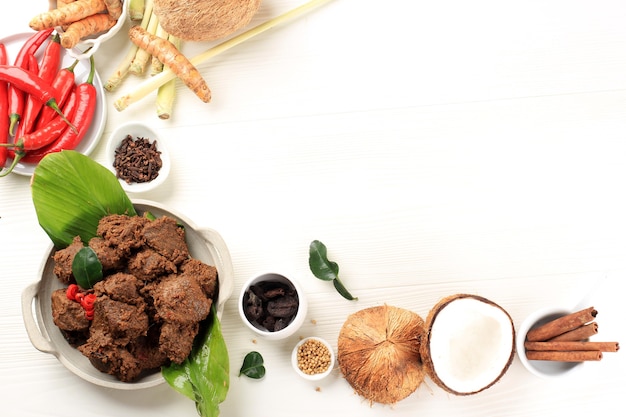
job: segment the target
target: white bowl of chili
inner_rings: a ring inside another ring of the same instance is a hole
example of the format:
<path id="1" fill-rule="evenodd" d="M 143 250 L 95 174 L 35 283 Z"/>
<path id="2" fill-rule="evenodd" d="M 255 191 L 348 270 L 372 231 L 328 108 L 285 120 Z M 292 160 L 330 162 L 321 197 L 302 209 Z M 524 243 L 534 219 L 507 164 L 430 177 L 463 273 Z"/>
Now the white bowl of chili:
<path id="1" fill-rule="evenodd" d="M 129 193 L 144 193 L 152 190 L 164 183 L 170 173 L 170 157 L 164 142 L 154 130 L 140 122 L 127 122 L 117 127 L 111 134 L 108 141 L 106 150 L 107 166 L 117 177 L 123 189 Z"/>
<path id="2" fill-rule="evenodd" d="M 96 90 L 96 103 L 93 118 L 81 141 L 71 146 L 65 145 L 63 149 L 73 149 L 85 155 L 90 155 L 98 144 L 103 134 L 106 122 L 107 114 L 106 100 L 104 87 L 98 72 L 96 68 L 93 80 L 93 84 Z M 33 33 L 25 32 L 8 36 L 0 39 L 0 43 L 5 45 L 8 57 L 14 59 L 23 45 Z M 82 60 L 77 62 L 73 72 L 76 85 L 86 82 L 88 79 L 90 71 L 90 64 L 89 60 Z M 12 173 L 31 177 L 38 163 L 27 158 L 19 161 L 15 166 Z M 67 68 L 73 64 L 75 60 L 68 50 L 62 49 L 61 56 L 60 68 Z M 48 41 L 45 42 L 39 49 L 35 55 L 36 59 L 41 59 L 43 52 Z M 13 162 L 13 158 L 8 158 L 5 167 L 9 167 Z M 10 142 L 14 140 L 9 137 L 6 140 Z M 48 147 L 44 147 L 41 151 L 45 151 Z"/>

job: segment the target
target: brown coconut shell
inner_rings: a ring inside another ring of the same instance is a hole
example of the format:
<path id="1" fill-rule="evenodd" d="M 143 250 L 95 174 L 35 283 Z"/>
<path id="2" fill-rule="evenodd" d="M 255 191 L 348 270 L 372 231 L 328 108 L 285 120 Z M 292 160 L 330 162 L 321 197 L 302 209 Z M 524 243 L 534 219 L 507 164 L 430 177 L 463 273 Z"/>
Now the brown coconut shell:
<path id="1" fill-rule="evenodd" d="M 338 339 L 338 350 L 337 359 L 339 367 L 345 378 L 357 393 L 372 402 L 391 404 L 403 399 L 415 391 L 425 379 L 419 352 L 424 332 L 424 320 L 414 312 L 405 309 L 384 305 L 364 309 L 350 315 L 341 328 Z"/>
<path id="2" fill-rule="evenodd" d="M 248 24 L 260 7 L 261 0 L 154 0 L 154 12 L 164 30 L 170 34 L 188 41 L 207 41 L 221 39 L 242 28 Z"/>
<path id="3" fill-rule="evenodd" d="M 426 319 L 425 327 L 426 331 L 423 342 L 420 348 L 420 353 L 423 363 L 425 372 L 439 387 L 452 394 L 464 396 L 478 393 L 492 386 L 501 379 L 510 366 L 514 358 L 515 350 L 515 331 L 512 318 L 507 311 L 494 302 L 478 295 L 464 294 L 455 294 L 441 299 L 430 311 Z M 506 314 L 511 323 L 512 335 L 512 347 L 508 362 L 504 365 L 500 374 L 490 383 L 477 390 L 469 392 L 460 392 L 450 388 L 446 384 L 438 375 L 432 360 L 431 345 L 432 327 L 438 316 L 450 303 L 465 298 L 471 298 L 486 303 L 499 309 Z"/>

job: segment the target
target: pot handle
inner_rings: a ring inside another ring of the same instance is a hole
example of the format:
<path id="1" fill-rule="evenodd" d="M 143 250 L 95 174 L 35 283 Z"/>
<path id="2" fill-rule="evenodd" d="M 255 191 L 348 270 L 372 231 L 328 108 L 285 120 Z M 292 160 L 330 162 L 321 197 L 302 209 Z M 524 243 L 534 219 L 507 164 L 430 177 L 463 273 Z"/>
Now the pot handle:
<path id="1" fill-rule="evenodd" d="M 23 290 L 21 300 L 22 308 L 22 312 L 26 330 L 29 338 L 34 347 L 40 351 L 47 353 L 51 353 L 55 354 L 56 352 L 49 339 L 43 335 L 36 321 L 33 311 L 33 303 L 38 294 L 39 282 L 30 285 Z"/>
<path id="2" fill-rule="evenodd" d="M 206 228 L 201 228 L 196 231 L 202 236 L 213 255 L 217 257 L 216 261 L 218 265 L 222 265 L 222 271 L 219 271 L 223 276 L 232 278 L 220 283 L 218 305 L 218 312 L 222 309 L 225 302 L 232 295 L 234 288 L 234 272 L 231 257 L 224 240 L 218 232 L 212 229 Z"/>

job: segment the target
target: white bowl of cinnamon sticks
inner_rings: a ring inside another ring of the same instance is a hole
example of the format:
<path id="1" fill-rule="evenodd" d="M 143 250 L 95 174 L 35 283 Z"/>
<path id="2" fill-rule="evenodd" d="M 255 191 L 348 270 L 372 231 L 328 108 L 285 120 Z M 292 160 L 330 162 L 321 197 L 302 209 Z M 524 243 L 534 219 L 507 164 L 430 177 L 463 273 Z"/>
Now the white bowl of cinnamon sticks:
<path id="1" fill-rule="evenodd" d="M 616 352 L 620 349 L 618 342 L 595 341 L 591 339 L 598 333 L 598 325 L 596 319 L 598 312 L 593 306 L 581 310 L 573 311 L 563 308 L 547 308 L 539 310 L 527 317 L 518 330 L 517 341 L 517 353 L 522 363 L 531 373 L 540 377 L 548 378 L 564 376 L 577 369 L 586 362 L 595 362 L 600 361 L 606 352 Z"/>

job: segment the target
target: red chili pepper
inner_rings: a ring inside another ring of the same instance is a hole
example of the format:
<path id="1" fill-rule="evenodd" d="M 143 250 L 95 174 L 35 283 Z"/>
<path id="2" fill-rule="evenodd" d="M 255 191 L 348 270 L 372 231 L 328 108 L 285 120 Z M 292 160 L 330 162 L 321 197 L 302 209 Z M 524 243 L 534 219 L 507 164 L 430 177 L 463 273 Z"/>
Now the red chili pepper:
<path id="1" fill-rule="evenodd" d="M 75 301 L 82 303 L 83 298 L 84 300 L 85 295 L 84 293 L 79 291 L 75 295 Z"/>
<path id="2" fill-rule="evenodd" d="M 53 38 L 47 45 L 43 55 L 37 72 L 43 81 L 47 83 L 52 84 L 56 74 L 59 70 L 59 66 L 61 61 L 61 52 L 60 37 L 58 33 Z M 17 129 L 16 137 L 20 137 L 32 131 L 37 117 L 43 106 L 42 102 L 29 95 L 26 100 L 26 103 L 23 111 L 23 115 Z M 32 67 L 31 72 L 35 73 Z"/>
<path id="3" fill-rule="evenodd" d="M 20 90 L 31 95 L 36 99 L 55 110 L 60 116 L 65 117 L 59 108 L 55 98 L 56 92 L 49 83 L 44 82 L 38 75 L 29 72 L 20 67 L 5 65 L 0 65 L 0 81 L 6 81 Z M 73 126 L 67 120 L 68 125 Z"/>
<path id="4" fill-rule="evenodd" d="M 20 67 L 24 69 L 28 69 L 28 56 L 30 55 L 34 56 L 39 48 L 52 33 L 55 28 L 50 28 L 35 33 L 27 39 L 20 49 L 14 62 L 15 66 Z M 15 87 L 9 85 L 9 116 L 10 118 L 9 133 L 12 137 L 17 123 L 20 120 L 23 109 L 25 98 L 25 94 Z"/>
<path id="5" fill-rule="evenodd" d="M 34 74 L 38 74 L 39 70 L 39 64 L 36 57 L 33 55 L 28 55 L 28 64 L 27 68 L 30 73 Z M 17 124 L 17 129 L 14 129 L 14 133 L 16 137 L 19 135 L 21 136 L 20 126 L 22 125 L 22 121 Z M 15 153 L 10 147 L 9 151 L 9 155 L 11 158 L 15 158 Z M 25 104 L 29 98 L 32 99 L 32 96 L 29 95 L 25 96 L 26 100 L 22 99 Z M 23 117 L 19 118 L 23 121 Z M 8 86 L 11 88 L 11 85 Z M 16 90 L 19 91 L 21 90 Z"/>
<path id="6" fill-rule="evenodd" d="M 75 60 L 73 64 L 66 68 L 61 69 L 56 75 L 52 83 L 52 87 L 57 91 L 58 106 L 63 106 L 75 86 L 75 75 L 74 70 L 79 61 L 80 60 Z M 44 107 L 41 112 L 37 121 L 36 128 L 37 129 L 41 128 L 54 118 L 56 113 L 51 107 Z"/>
<path id="7" fill-rule="evenodd" d="M 47 29 L 36 32 L 27 39 L 19 50 L 14 63 L 17 66 L 23 66 L 27 59 L 27 55 L 34 55 L 39 48 L 52 33 L 54 30 L 54 28 Z"/>
<path id="8" fill-rule="evenodd" d="M 66 292 L 66 294 L 67 298 L 73 301 L 77 300 L 76 299 L 76 295 L 80 290 L 77 284 L 70 284 L 67 289 Z"/>
<path id="9" fill-rule="evenodd" d="M 19 67 L 4 65 L 0 65 L 0 81 L 6 81 L 21 90 L 33 96 L 55 110 L 68 126 L 63 135 L 71 134 L 78 135 L 79 131 L 65 116 L 58 106 L 55 97 L 54 99 L 55 92 L 50 85 L 45 83 L 38 75 L 32 74 L 25 70 Z M 23 158 L 24 154 L 22 150 L 16 149 L 14 153 L 13 162 L 9 168 L 0 174 L 1 177 L 8 175 L 15 167 L 19 161 Z M 88 125 L 91 119 L 85 122 Z M 95 92 L 95 87 L 91 86 Z M 76 113 L 78 113 L 79 107 Z"/>
<path id="10" fill-rule="evenodd" d="M 86 294 L 81 301 L 81 305 L 86 311 L 93 310 L 94 308 L 94 304 L 96 300 L 96 295 L 93 293 L 89 293 L 91 294 Z"/>
<path id="11" fill-rule="evenodd" d="M 97 102 L 97 91 L 93 84 L 95 73 L 95 68 L 93 56 L 90 56 L 91 67 L 88 79 L 84 82 L 76 86 L 75 93 L 77 97 L 77 107 L 71 121 L 77 130 L 73 130 L 68 127 L 61 136 L 56 141 L 33 152 L 28 152 L 22 159 L 23 162 L 32 163 L 37 163 L 47 154 L 66 150 L 75 149 L 82 139 L 89 128 L 94 115 Z"/>
<path id="12" fill-rule="evenodd" d="M 36 57 L 34 55 L 30 55 L 28 58 L 28 71 L 34 74 L 38 74 L 39 70 L 39 64 Z"/>
<path id="13" fill-rule="evenodd" d="M 55 92 L 52 88 L 49 83 L 45 83 L 39 76 L 19 67 L 8 65 L 0 65 L 0 81 L 6 81 L 25 93 L 33 95 L 37 99 L 48 105 L 54 109 L 58 109 L 55 97 Z"/>
<path id="14" fill-rule="evenodd" d="M 9 125 L 8 110 L 8 86 L 6 82 L 0 82 L 0 144 L 8 143 L 8 129 Z M 7 161 L 8 149 L 5 147 L 0 146 L 0 170 L 2 170 Z M 0 65 L 5 65 L 8 60 L 6 49 L 6 46 L 2 43 L 0 43 Z"/>
<path id="15" fill-rule="evenodd" d="M 46 125 L 38 129 L 19 137 L 20 138 L 15 141 L 14 148 L 26 151 L 31 151 L 39 149 L 49 144 L 58 139 L 61 135 L 68 127 L 66 122 L 58 115 Z M 63 112 L 68 118 L 72 118 L 78 106 L 76 95 L 74 92 L 71 92 L 70 97 L 63 108 Z M 20 156 L 15 156 L 15 158 L 20 158 Z"/>

